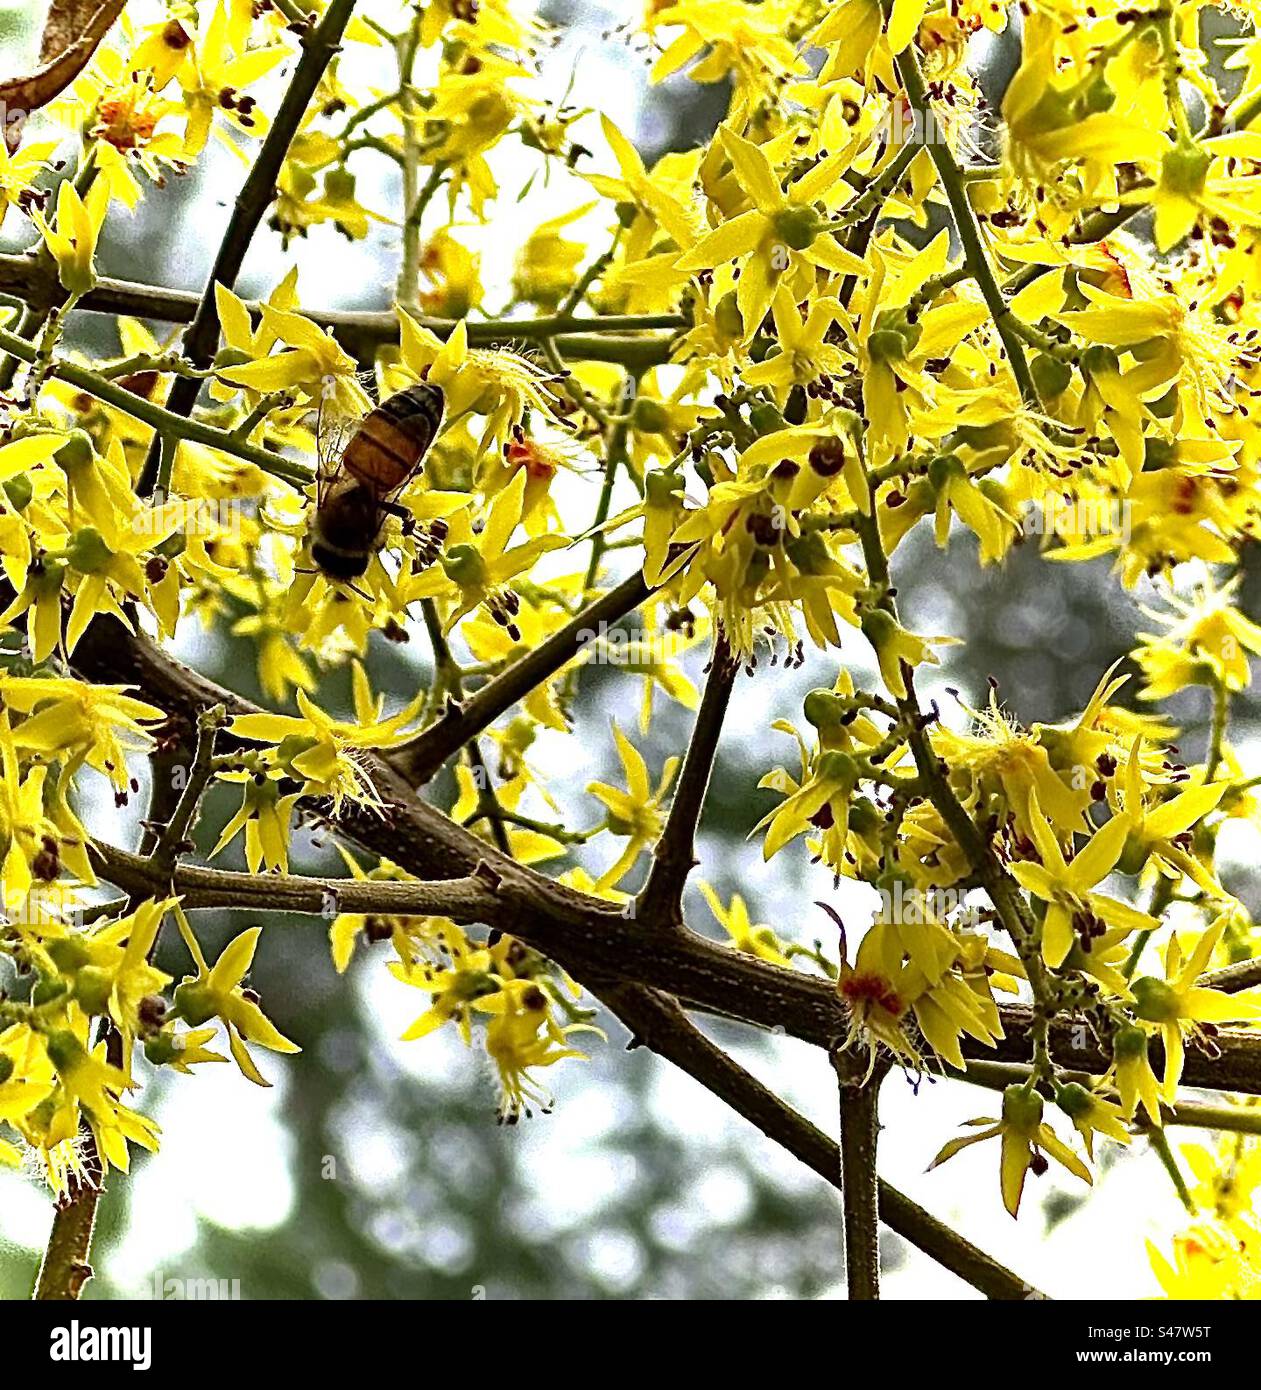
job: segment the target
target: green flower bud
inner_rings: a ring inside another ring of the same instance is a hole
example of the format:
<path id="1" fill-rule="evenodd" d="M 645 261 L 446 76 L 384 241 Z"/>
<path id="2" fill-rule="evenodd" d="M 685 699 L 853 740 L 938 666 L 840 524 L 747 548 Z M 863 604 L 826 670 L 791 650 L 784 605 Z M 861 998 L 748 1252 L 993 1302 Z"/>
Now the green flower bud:
<path id="1" fill-rule="evenodd" d="M 32 989 L 31 1003 L 37 1006 L 48 1003 L 63 996 L 67 992 L 68 986 L 66 980 L 47 976 L 40 979 Z"/>
<path id="2" fill-rule="evenodd" d="M 72 1069 L 84 1059 L 86 1055 L 84 1048 L 75 1034 L 69 1030 L 59 1030 L 46 1037 L 45 1044 L 49 1059 L 59 1073 L 64 1073 Z"/>
<path id="3" fill-rule="evenodd" d="M 1072 369 L 1070 364 L 1047 353 L 1038 353 L 1031 361 L 1030 368 L 1033 379 L 1040 396 L 1045 400 L 1053 400 L 1062 394 L 1070 385 L 1072 378 Z"/>
<path id="4" fill-rule="evenodd" d="M 1119 372 L 1119 362 L 1116 350 L 1108 346 L 1100 344 L 1093 344 L 1084 350 L 1081 356 L 1081 366 L 1084 373 L 1088 376 Z"/>
<path id="5" fill-rule="evenodd" d="M 857 783 L 859 771 L 856 761 L 850 755 L 834 750 L 829 750 L 822 753 L 818 760 L 816 771 L 821 780 L 839 782 L 852 788 Z"/>
<path id="6" fill-rule="evenodd" d="M 1056 1094 L 1056 1104 L 1065 1114 L 1075 1119 L 1088 1115 L 1093 1105 L 1093 1098 L 1086 1088 L 1075 1082 L 1070 1082 L 1060 1087 Z"/>
<path id="7" fill-rule="evenodd" d="M 759 436 L 763 436 L 775 433 L 785 428 L 784 417 L 777 407 L 764 401 L 752 407 L 749 413 L 749 422 Z"/>
<path id="8" fill-rule="evenodd" d="M 631 423 L 636 430 L 646 433 L 661 433 L 668 429 L 670 421 L 669 413 L 662 403 L 644 395 L 635 400 L 631 413 Z"/>
<path id="9" fill-rule="evenodd" d="M 935 458 L 930 464 L 927 475 L 929 481 L 935 491 L 940 492 L 953 478 L 966 477 L 966 471 L 962 462 L 957 455 L 949 454 Z"/>
<path id="10" fill-rule="evenodd" d="M 1182 140 L 1163 157 L 1161 168 L 1161 185 L 1164 190 L 1193 200 L 1203 194 L 1209 169 L 1212 162 L 1212 155 L 1192 141 Z"/>
<path id="11" fill-rule="evenodd" d="M 72 537 L 66 549 L 66 558 L 71 566 L 83 574 L 96 574 L 105 568 L 113 558 L 112 552 L 97 529 L 89 526 L 81 528 Z"/>
<path id="12" fill-rule="evenodd" d="M 90 953 L 81 941 L 74 937 L 62 937 L 49 941 L 46 948 L 48 956 L 62 973 L 73 973 L 83 968 L 91 959 Z"/>
<path id="13" fill-rule="evenodd" d="M 84 430 L 73 430 L 56 452 L 54 458 L 60 467 L 68 473 L 77 469 L 93 466 L 95 458 L 95 448 L 91 438 Z"/>
<path id="14" fill-rule="evenodd" d="M 155 1035 L 144 1042 L 144 1052 L 147 1060 L 156 1066 L 168 1064 L 179 1056 L 183 1050 L 176 1041 L 172 1034 L 164 1032 Z"/>
<path id="15" fill-rule="evenodd" d="M 216 369 L 227 369 L 244 365 L 252 361 L 250 354 L 244 350 L 234 347 L 224 347 L 214 356 L 213 365 Z"/>
<path id="16" fill-rule="evenodd" d="M 1021 1085 L 1011 1085 L 1004 1092 L 1002 1111 L 1005 1126 L 1026 1134 L 1035 1130 L 1042 1121 L 1044 1108 L 1043 1098 L 1038 1092 Z"/>
<path id="17" fill-rule="evenodd" d="M 1126 875 L 1136 875 L 1141 872 L 1150 855 L 1150 846 L 1140 837 L 1132 833 L 1127 838 L 1117 865 L 1118 871 Z"/>
<path id="18" fill-rule="evenodd" d="M 850 805 L 848 823 L 848 828 L 860 836 L 873 835 L 879 830 L 882 823 L 882 817 L 874 804 L 868 797 L 856 797 Z"/>
<path id="19" fill-rule="evenodd" d="M 670 506 L 682 496 L 682 484 L 678 473 L 661 470 L 646 474 L 644 481 L 646 498 L 649 506 L 660 507 Z"/>
<path id="20" fill-rule="evenodd" d="M 356 191 L 356 176 L 343 166 L 329 169 L 324 178 L 325 197 L 332 203 L 349 203 L 354 200 Z"/>
<path id="21" fill-rule="evenodd" d="M 817 238 L 824 225 L 823 220 L 812 206 L 784 208 L 773 216 L 772 223 L 775 234 L 792 250 L 803 251 L 809 248 Z"/>
<path id="22" fill-rule="evenodd" d="M 1113 1057 L 1116 1062 L 1129 1061 L 1146 1055 L 1148 1050 L 1148 1035 L 1137 1025 L 1127 1025 L 1118 1030 L 1113 1041 Z"/>
<path id="23" fill-rule="evenodd" d="M 1134 1011 L 1138 1017 L 1151 1022 L 1172 1022 L 1179 1017 L 1179 1002 L 1177 994 L 1166 982 L 1148 975 L 1133 982 L 1131 989 L 1136 1001 Z"/>
<path id="24" fill-rule="evenodd" d="M 450 548 L 441 560 L 444 571 L 453 582 L 463 587 L 469 587 L 481 584 L 485 581 L 486 573 L 485 562 L 474 544 L 462 543 Z"/>
<path id="25" fill-rule="evenodd" d="M 289 734 L 277 746 L 277 759 L 281 764 L 288 765 L 295 759 L 315 746 L 317 740 L 310 736 L 299 734 Z M 260 788 L 260 800 L 265 798 L 267 789 L 271 791 L 273 800 L 278 797 L 278 790 L 273 782 L 266 780 Z"/>
<path id="26" fill-rule="evenodd" d="M 1115 104 L 1116 94 L 1101 72 L 1087 87 L 1078 100 L 1078 107 L 1082 115 L 1106 113 Z"/>
<path id="27" fill-rule="evenodd" d="M 112 988 L 112 978 L 109 972 L 99 967 L 88 965 L 79 971 L 75 983 L 75 997 L 88 1014 L 97 1015 L 104 1014 L 107 1010 Z"/>
<path id="28" fill-rule="evenodd" d="M 810 691 L 805 697 L 803 704 L 803 710 L 806 720 L 814 727 L 820 730 L 837 727 L 846 711 L 845 702 L 834 690 L 819 688 Z"/>
<path id="29" fill-rule="evenodd" d="M 820 531 L 810 531 L 792 540 L 787 547 L 787 554 L 792 563 L 804 574 L 820 574 L 826 572 L 833 562 L 826 541 Z"/>
<path id="30" fill-rule="evenodd" d="M 6 480 L 3 485 L 6 497 L 15 510 L 22 511 L 29 503 L 33 495 L 33 485 L 28 475 L 23 473 Z"/>
<path id="31" fill-rule="evenodd" d="M 744 330 L 743 320 L 738 305 L 738 299 L 735 290 L 725 293 L 719 300 L 713 311 L 715 325 L 719 332 L 731 339 L 743 338 Z"/>
<path id="32" fill-rule="evenodd" d="M 176 987 L 173 997 L 173 1012 L 186 1021 L 190 1026 L 195 1027 L 203 1024 L 216 1015 L 215 1002 L 209 989 L 195 980 L 188 980 Z"/>
<path id="33" fill-rule="evenodd" d="M 901 360 L 906 354 L 906 340 L 901 332 L 886 328 L 874 331 L 869 336 L 867 342 L 868 353 L 874 362 L 887 362 Z"/>

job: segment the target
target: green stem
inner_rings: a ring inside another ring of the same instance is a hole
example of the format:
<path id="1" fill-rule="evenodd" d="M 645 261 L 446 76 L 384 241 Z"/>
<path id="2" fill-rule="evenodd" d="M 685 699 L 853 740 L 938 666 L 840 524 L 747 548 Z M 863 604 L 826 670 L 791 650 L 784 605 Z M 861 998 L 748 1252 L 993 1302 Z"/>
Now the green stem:
<path id="1" fill-rule="evenodd" d="M 1181 1171 L 1164 1130 L 1153 1125 L 1147 1125 L 1146 1130 L 1150 1143 L 1158 1155 L 1172 1182 L 1179 1197 L 1187 1211 L 1192 1215 L 1196 1215 L 1196 1208 L 1185 1179 Z"/>
<path id="2" fill-rule="evenodd" d="M 896 65 L 909 101 L 921 124 L 928 150 L 936 168 L 948 201 L 967 265 L 979 286 L 1002 343 L 1025 405 L 1031 409 L 1040 409 L 1040 402 L 1019 337 L 1014 331 L 1010 313 L 982 243 L 978 224 L 969 199 L 966 181 L 948 146 L 935 136 L 935 120 L 913 44 L 909 44 L 896 59 Z"/>
<path id="3" fill-rule="evenodd" d="M 50 375 L 67 383 L 153 428 L 159 441 L 166 438 L 197 443 L 254 464 L 269 474 L 300 487 L 311 483 L 310 470 L 266 450 L 250 445 L 215 427 L 174 414 L 164 407 L 135 394 L 89 370 L 70 362 L 55 360 L 50 365 Z M 27 363 L 33 363 L 37 356 L 37 348 L 9 331 L 0 329 L 0 349 Z"/>

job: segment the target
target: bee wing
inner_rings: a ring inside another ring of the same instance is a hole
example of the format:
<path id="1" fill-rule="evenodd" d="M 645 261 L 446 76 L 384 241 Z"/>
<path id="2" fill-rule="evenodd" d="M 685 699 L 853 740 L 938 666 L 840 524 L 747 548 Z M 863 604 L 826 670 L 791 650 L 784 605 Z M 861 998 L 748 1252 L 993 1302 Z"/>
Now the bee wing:
<path id="1" fill-rule="evenodd" d="M 328 485 L 340 470 L 342 456 L 359 423 L 358 419 L 339 408 L 333 400 L 322 396 L 317 412 L 315 433 L 317 458 L 317 501 L 322 499 Z"/>

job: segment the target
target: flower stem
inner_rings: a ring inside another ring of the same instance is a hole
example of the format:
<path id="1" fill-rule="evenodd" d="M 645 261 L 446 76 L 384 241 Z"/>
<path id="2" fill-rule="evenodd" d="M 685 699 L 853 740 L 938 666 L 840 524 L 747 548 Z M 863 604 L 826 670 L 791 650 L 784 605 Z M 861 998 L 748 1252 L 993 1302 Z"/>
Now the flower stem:
<path id="1" fill-rule="evenodd" d="M 934 117 L 914 48 L 912 43 L 896 58 L 896 65 L 909 101 L 924 129 L 926 146 L 935 165 L 949 204 L 966 262 L 980 289 L 1005 350 L 1023 401 L 1031 409 L 1040 409 L 1040 402 L 1022 345 L 1011 321 L 1010 312 L 982 243 L 978 224 L 969 199 L 966 181 L 947 144 L 941 138 L 934 138 Z"/>

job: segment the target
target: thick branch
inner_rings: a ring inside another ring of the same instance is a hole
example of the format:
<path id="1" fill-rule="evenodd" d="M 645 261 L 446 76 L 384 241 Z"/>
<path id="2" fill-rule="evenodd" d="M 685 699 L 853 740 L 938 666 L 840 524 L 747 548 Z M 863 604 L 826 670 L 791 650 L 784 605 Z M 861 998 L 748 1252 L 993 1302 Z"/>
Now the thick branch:
<path id="1" fill-rule="evenodd" d="M 878 1178 L 877 1163 L 879 1087 L 888 1066 L 882 1065 L 868 1075 L 855 1074 L 855 1058 L 838 1048 L 831 1049 L 831 1058 L 838 1080 L 840 1124 L 840 1168 L 844 1215 L 846 1274 L 850 1301 L 873 1301 L 879 1299 Z"/>
<path id="2" fill-rule="evenodd" d="M 263 875 L 182 865 L 169 874 L 153 860 L 98 841 L 92 847 L 100 858 L 105 876 L 125 891 L 151 896 L 171 889 L 180 896 L 185 909 L 213 908 L 261 910 L 327 916 L 339 913 L 409 916 L 445 916 L 463 924 L 493 922 L 502 907 L 492 872 L 431 882 L 384 882 L 347 878 L 330 879 L 280 874 Z"/>
<path id="3" fill-rule="evenodd" d="M 84 1286 L 93 1274 L 89 1261 L 96 1214 L 102 1190 L 103 1170 L 93 1134 L 85 1122 L 80 1133 L 80 1157 L 84 1170 L 83 1177 L 71 1176 L 66 1194 L 59 1200 L 34 1291 L 34 1298 L 39 1301 L 73 1301 L 78 1299 Z"/>
<path id="4" fill-rule="evenodd" d="M 846 1019 L 831 981 L 778 967 L 686 931 L 660 932 L 626 920 L 616 907 L 567 887 L 505 857 L 434 808 L 418 800 L 403 777 L 383 760 L 368 758 L 364 763 L 385 806 L 383 815 L 368 807 L 347 806 L 335 824 L 336 833 L 428 880 L 468 878 L 482 865 L 500 879 L 491 926 L 511 933 L 557 961 L 580 981 L 626 980 L 670 993 L 682 1004 L 788 1034 L 826 1049 L 845 1031 Z M 204 707 L 222 702 L 231 713 L 253 712 L 257 707 L 174 661 L 141 635 L 128 634 L 113 619 L 97 618 L 74 651 L 74 667 L 88 680 L 139 685 L 149 700 L 190 717 Z M 1221 1029 L 1213 1041 L 1221 1055 L 1217 1060 L 1194 1048 L 1187 1051 L 1185 1085 L 1261 1094 L 1261 1035 Z M 967 1038 L 965 1052 L 994 1060 L 1025 1061 L 1031 1056 L 1033 1017 L 1028 1007 L 1004 1006 L 1000 1011 L 1006 1035 L 991 1050 Z M 1051 1052 L 1064 1066 L 1102 1074 L 1112 1061 L 1085 1030 L 1066 1023 L 1050 1029 Z M 1160 1047 L 1153 1043 L 1153 1062 L 1159 1066 Z"/>

